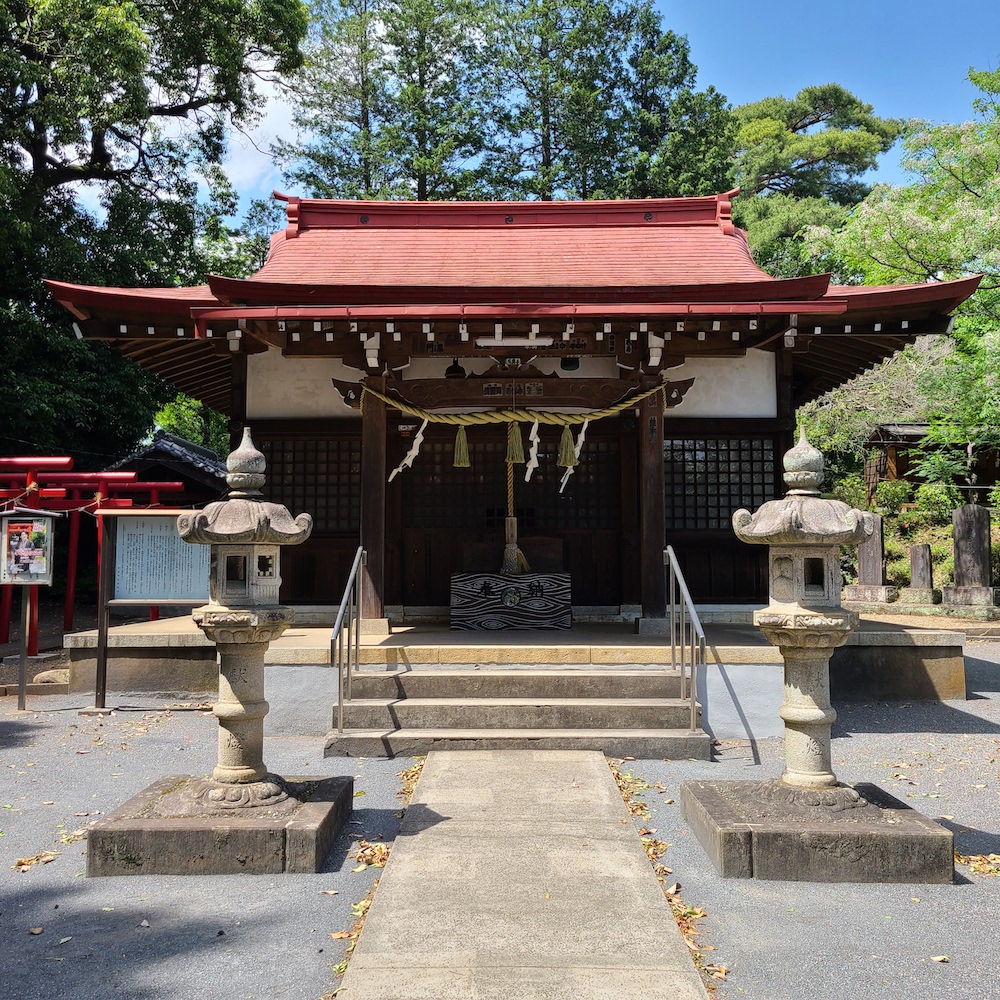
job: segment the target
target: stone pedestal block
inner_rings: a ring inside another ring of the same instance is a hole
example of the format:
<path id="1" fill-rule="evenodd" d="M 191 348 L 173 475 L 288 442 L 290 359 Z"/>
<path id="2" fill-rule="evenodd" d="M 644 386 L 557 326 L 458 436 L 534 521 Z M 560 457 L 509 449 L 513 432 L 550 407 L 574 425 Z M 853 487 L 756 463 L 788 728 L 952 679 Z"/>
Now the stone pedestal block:
<path id="1" fill-rule="evenodd" d="M 160 779 L 92 827 L 87 842 L 87 876 L 127 875 L 268 874 L 317 872 L 352 810 L 353 781 L 350 777 L 316 778 L 292 777 L 284 780 L 297 799 L 293 811 L 283 814 L 267 809 L 228 808 L 222 803 L 210 814 L 161 816 L 157 810 L 166 799 L 184 795 L 186 788 L 198 785 L 206 779 L 184 775 L 171 775 Z"/>
<path id="2" fill-rule="evenodd" d="M 966 606 L 991 607 L 1000 604 L 1000 588 L 994 588 L 990 586 L 955 586 L 942 588 L 943 604 L 957 606 Z"/>
<path id="3" fill-rule="evenodd" d="M 899 592 L 895 586 L 862 584 L 844 586 L 842 599 L 849 602 L 867 604 L 878 603 L 890 603 L 897 600 Z"/>
<path id="4" fill-rule="evenodd" d="M 909 587 L 907 588 L 902 588 L 899 592 L 898 600 L 900 604 L 927 605 L 933 605 L 941 602 L 942 596 L 940 591 L 932 588 L 928 588 Z"/>
<path id="5" fill-rule="evenodd" d="M 953 833 L 914 810 L 872 784 L 843 785 L 811 791 L 789 788 L 781 780 L 762 782 L 724 781 L 686 781 L 681 783 L 681 810 L 719 874 L 727 877 L 790 881 L 948 884 L 953 881 Z"/>

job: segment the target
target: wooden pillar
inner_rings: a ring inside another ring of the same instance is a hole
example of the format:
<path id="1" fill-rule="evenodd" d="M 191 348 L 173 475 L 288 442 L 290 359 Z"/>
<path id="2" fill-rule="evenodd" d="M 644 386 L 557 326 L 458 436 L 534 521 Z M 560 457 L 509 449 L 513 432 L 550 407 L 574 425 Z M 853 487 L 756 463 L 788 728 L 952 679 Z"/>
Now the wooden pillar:
<path id="1" fill-rule="evenodd" d="M 386 460 L 387 419 L 385 403 L 371 396 L 365 396 L 362 408 L 361 473 L 361 503 L 360 526 L 361 543 L 367 554 L 366 563 L 361 569 L 361 617 L 365 619 L 384 619 Z M 385 378 L 371 377 L 365 381 L 373 388 L 385 393 Z"/>
<path id="2" fill-rule="evenodd" d="M 796 415 L 794 400 L 793 365 L 793 352 L 791 348 L 782 347 L 776 353 L 777 397 L 777 415 L 781 424 L 781 429 L 778 433 L 776 441 L 776 453 L 775 457 L 779 471 L 782 456 L 795 445 Z M 779 473 L 776 484 L 777 496 L 783 494 L 784 489 Z"/>
<path id="3" fill-rule="evenodd" d="M 242 438 L 243 428 L 246 422 L 248 365 L 247 355 L 241 351 L 230 355 L 230 416 L 229 421 L 230 443 L 231 450 L 237 448 Z M 221 456 L 224 462 L 226 456 Z"/>
<path id="4" fill-rule="evenodd" d="M 639 422 L 639 453 L 641 545 L 641 589 L 643 618 L 666 618 L 666 594 L 663 552 L 666 544 L 663 451 L 663 425 L 662 396 L 658 392 L 641 403 Z"/>

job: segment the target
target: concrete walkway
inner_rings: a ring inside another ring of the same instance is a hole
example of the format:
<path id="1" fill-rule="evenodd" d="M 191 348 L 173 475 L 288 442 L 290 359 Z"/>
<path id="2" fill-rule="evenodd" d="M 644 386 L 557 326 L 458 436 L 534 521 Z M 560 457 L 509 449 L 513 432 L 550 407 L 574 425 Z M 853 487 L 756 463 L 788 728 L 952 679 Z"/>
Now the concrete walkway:
<path id="1" fill-rule="evenodd" d="M 706 993 L 602 753 L 586 751 L 524 751 L 430 752 L 338 995 L 345 1000 L 618 1000 L 629 995 L 651 1000 L 706 1000 Z"/>

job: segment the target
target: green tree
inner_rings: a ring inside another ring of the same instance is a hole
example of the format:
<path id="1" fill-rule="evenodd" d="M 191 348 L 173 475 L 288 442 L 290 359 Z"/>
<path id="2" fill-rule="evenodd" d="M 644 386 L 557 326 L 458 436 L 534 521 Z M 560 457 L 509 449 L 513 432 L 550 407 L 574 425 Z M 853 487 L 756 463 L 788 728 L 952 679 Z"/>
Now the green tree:
<path id="1" fill-rule="evenodd" d="M 620 103 L 624 73 L 623 57 L 630 33 L 626 7 L 606 0 L 501 0 L 495 49 L 498 77 L 508 102 L 501 120 L 501 146 L 494 160 L 493 185 L 503 196 L 549 200 L 559 197 L 586 198 L 609 193 L 613 188 L 621 128 Z"/>
<path id="2" fill-rule="evenodd" d="M 294 106 L 293 122 L 299 134 L 296 142 L 278 141 L 272 150 L 286 169 L 288 182 L 302 185 L 315 196 L 372 199 L 392 197 L 397 191 L 400 165 L 391 155 L 384 132 L 392 117 L 390 51 L 383 41 L 386 0 L 318 0 L 312 6 L 309 38 L 303 68 L 285 82 Z"/>
<path id="3" fill-rule="evenodd" d="M 223 458 L 229 453 L 230 436 L 226 417 L 203 403 L 184 394 L 180 393 L 155 414 L 155 423 L 157 427 L 194 443 L 212 449 Z"/>
<path id="4" fill-rule="evenodd" d="M 707 195 L 726 190 L 731 186 L 731 156 L 736 124 L 724 96 L 711 87 L 701 92 L 695 91 L 697 69 L 691 60 L 688 39 L 663 28 L 661 17 L 648 1 L 640 4 L 631 20 L 634 27 L 627 52 L 623 89 L 624 103 L 620 167 L 614 196 L 639 198 Z"/>
<path id="5" fill-rule="evenodd" d="M 171 396 L 166 386 L 106 345 L 76 340 L 69 315 L 44 292 L 42 278 L 111 285 L 187 283 L 204 273 L 200 228 L 216 209 L 197 206 L 195 167 L 209 174 L 222 152 L 225 125 L 251 122 L 260 104 L 253 81 L 295 67 L 306 14 L 300 0 L 179 0 L 168 5 L 107 0 L 0 0 L 0 330 L 4 359 L 0 372 L 0 448 L 7 452 L 71 452 L 92 468 L 132 449 L 149 430 L 154 412 Z M 86 212 L 79 199 L 82 185 L 99 198 L 101 212 Z"/>
<path id="6" fill-rule="evenodd" d="M 913 283 L 983 274 L 980 290 L 958 310 L 951 353 L 919 374 L 918 383 L 925 400 L 930 427 L 927 454 L 943 454 L 964 469 L 963 477 L 973 486 L 976 457 L 985 449 L 1000 447 L 1000 387 L 997 380 L 1000 352 L 996 329 L 1000 313 L 1000 72 L 972 72 L 968 76 L 981 93 L 974 103 L 975 119 L 959 124 L 909 123 L 904 136 L 903 163 L 912 181 L 899 187 L 878 186 L 852 212 L 843 228 L 819 228 L 808 233 L 807 245 L 816 255 L 837 255 L 855 280 L 870 284 Z"/>
<path id="7" fill-rule="evenodd" d="M 815 270 L 815 261 L 803 246 L 804 234 L 810 226 L 823 226 L 833 231 L 846 221 L 850 208 L 865 197 L 870 190 L 861 177 L 876 166 L 878 156 L 891 148 L 903 128 L 899 121 L 875 116 L 871 105 L 834 83 L 804 88 L 793 99 L 774 97 L 736 107 L 735 178 L 745 194 L 734 203 L 734 218 L 747 232 L 758 263 L 772 273 L 789 276 Z M 828 256 L 825 263 L 835 270 L 841 270 L 836 257 Z"/>
<path id="8" fill-rule="evenodd" d="M 974 102 L 975 119 L 959 124 L 909 123 L 904 137 L 902 165 L 913 180 L 904 186 L 879 185 L 852 211 L 849 222 L 840 230 L 820 229 L 810 234 L 810 247 L 819 254 L 834 253 L 840 256 L 859 281 L 872 284 L 931 281 L 983 274 L 979 292 L 959 311 L 962 316 L 976 318 L 985 324 L 981 332 L 991 328 L 1000 317 L 1000 72 L 969 72 L 969 78 L 979 89 L 980 95 Z"/>
<path id="9" fill-rule="evenodd" d="M 171 4 L 114 0 L 3 0 L 0 7 L 0 153 L 7 178 L 15 178 L 35 205 L 45 193 L 71 182 L 150 183 L 183 165 L 194 151 L 213 161 L 222 153 L 227 120 L 238 125 L 252 120 L 259 106 L 255 80 L 296 68 L 301 58 L 298 45 L 305 32 L 306 12 L 301 0 L 175 0 Z M 187 124 L 179 138 L 167 138 L 171 122 Z"/>
<path id="10" fill-rule="evenodd" d="M 490 26 L 483 21 L 483 7 L 468 0 L 327 0 L 316 10 L 304 68 L 289 83 L 298 138 L 276 144 L 275 151 L 290 182 L 303 184 L 318 197 L 452 199 L 476 195 L 482 158 L 490 142 L 494 87 L 487 72 L 484 37 Z"/>

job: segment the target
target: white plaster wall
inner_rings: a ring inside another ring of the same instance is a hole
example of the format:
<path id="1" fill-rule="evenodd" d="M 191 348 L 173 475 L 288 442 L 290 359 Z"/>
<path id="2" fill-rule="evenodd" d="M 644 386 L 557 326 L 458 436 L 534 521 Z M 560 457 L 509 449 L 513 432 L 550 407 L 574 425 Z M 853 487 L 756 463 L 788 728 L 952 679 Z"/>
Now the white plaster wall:
<path id="1" fill-rule="evenodd" d="M 771 418 L 777 416 L 775 356 L 770 352 L 750 349 L 744 358 L 691 358 L 682 365 L 668 370 L 669 381 L 678 381 L 694 377 L 695 382 L 680 405 L 671 409 L 668 415 L 678 417 L 752 417 Z"/>
<path id="2" fill-rule="evenodd" d="M 338 359 L 282 357 L 280 349 L 270 348 L 267 352 L 248 356 L 247 389 L 247 419 L 260 419 L 351 417 L 360 418 L 360 413 L 345 404 L 331 382 L 332 378 L 347 381 L 359 381 L 361 375 L 357 369 L 346 366 Z"/>

